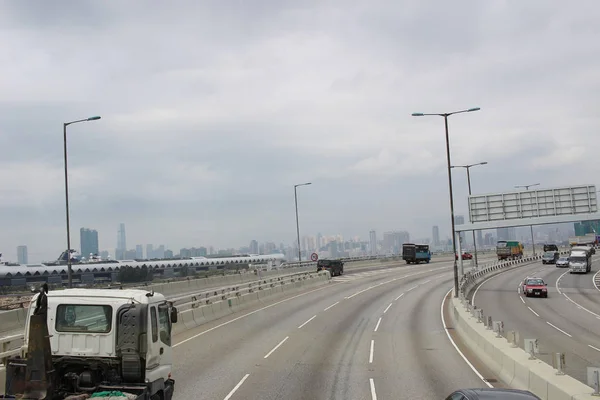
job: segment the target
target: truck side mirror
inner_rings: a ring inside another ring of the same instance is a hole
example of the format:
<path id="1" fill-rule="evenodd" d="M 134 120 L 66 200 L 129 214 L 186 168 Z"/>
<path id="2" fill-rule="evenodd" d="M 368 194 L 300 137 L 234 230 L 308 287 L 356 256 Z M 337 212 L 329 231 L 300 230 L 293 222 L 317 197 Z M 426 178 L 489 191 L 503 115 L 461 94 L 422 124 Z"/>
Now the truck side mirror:
<path id="1" fill-rule="evenodd" d="M 173 307 L 172 306 L 170 315 L 171 323 L 177 323 L 178 319 L 178 311 L 176 307 Z"/>

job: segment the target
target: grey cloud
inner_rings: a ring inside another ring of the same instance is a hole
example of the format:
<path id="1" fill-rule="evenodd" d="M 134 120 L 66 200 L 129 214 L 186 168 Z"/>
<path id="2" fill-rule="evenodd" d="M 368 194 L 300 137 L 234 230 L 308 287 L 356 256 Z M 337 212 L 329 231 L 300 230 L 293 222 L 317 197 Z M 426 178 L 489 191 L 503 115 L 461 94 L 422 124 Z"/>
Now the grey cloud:
<path id="1" fill-rule="evenodd" d="M 102 248 L 114 248 L 118 222 L 127 223 L 130 243 L 145 242 L 164 243 L 174 248 L 194 245 L 239 246 L 253 239 L 293 242 L 294 234 L 293 184 L 311 180 L 314 184 L 300 192 L 302 233 L 338 233 L 366 237 L 368 230 L 408 229 L 416 237 L 428 236 L 434 223 L 449 232 L 443 119 L 410 117 L 411 111 L 438 112 L 474 106 L 483 107 L 479 113 L 451 117 L 450 132 L 453 163 L 491 162 L 472 174 L 475 192 L 495 192 L 533 181 L 549 186 L 594 182 L 598 92 L 598 2 L 585 1 L 576 9 L 558 2 L 511 3 L 502 1 L 444 3 L 419 1 L 358 3 L 309 1 L 205 2 L 63 2 L 33 6 L 18 2 L 1 5 L 0 17 L 7 46 L 0 55 L 0 146 L 4 151 L 0 163 L 0 217 L 7 228 L 0 232 L 1 251 L 10 256 L 17 244 L 27 243 L 32 251 L 52 257 L 64 246 L 64 200 L 62 176 L 62 122 L 98 114 L 103 120 L 69 127 L 69 141 L 73 230 L 86 225 L 100 230 Z M 466 213 L 465 174 L 454 173 L 457 210 Z M 574 179 L 571 168 L 586 172 Z"/>

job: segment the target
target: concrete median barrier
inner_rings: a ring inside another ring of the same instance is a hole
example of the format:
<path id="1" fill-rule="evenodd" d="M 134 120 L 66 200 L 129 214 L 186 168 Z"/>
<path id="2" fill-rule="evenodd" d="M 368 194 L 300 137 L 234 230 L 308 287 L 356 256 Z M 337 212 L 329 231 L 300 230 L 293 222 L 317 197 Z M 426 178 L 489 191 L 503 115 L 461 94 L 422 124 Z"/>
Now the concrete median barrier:
<path id="1" fill-rule="evenodd" d="M 452 326 L 463 342 L 482 362 L 504 382 L 512 388 L 528 390 L 539 396 L 543 400 L 588 400 L 597 399 L 597 396 L 593 396 L 594 389 L 567 375 L 557 375 L 557 370 L 542 361 L 536 359 L 530 360 L 530 354 L 520 348 L 516 348 L 503 337 L 498 337 L 497 333 L 478 322 L 478 318 L 471 315 L 457 297 L 450 300 Z"/>
<path id="2" fill-rule="evenodd" d="M 450 297 L 447 304 L 450 309 L 451 325 L 466 347 L 472 352 L 476 354 L 480 361 L 505 383 L 511 387 L 517 389 L 529 390 L 544 400 L 590 400 L 598 397 L 592 395 L 593 389 L 570 376 L 557 374 L 557 370 L 539 359 L 531 358 L 529 353 L 510 342 L 496 331 L 496 327 L 488 326 L 487 316 L 481 315 L 481 311 L 473 308 L 468 299 L 470 294 L 480 283 L 494 275 L 538 261 L 541 257 L 537 256 L 513 261 L 504 262 L 466 276 L 461 282 L 461 298 Z"/>
<path id="3" fill-rule="evenodd" d="M 272 287 L 268 287 L 238 296 L 233 296 L 227 299 L 215 302 L 210 304 L 206 304 L 180 312 L 179 322 L 174 325 L 174 335 L 178 334 L 193 328 L 243 310 L 261 303 L 266 305 L 271 304 L 284 297 L 316 287 L 327 284 L 331 278 L 329 272 L 323 271 L 297 279 L 285 281 L 284 284 L 277 284 Z"/>

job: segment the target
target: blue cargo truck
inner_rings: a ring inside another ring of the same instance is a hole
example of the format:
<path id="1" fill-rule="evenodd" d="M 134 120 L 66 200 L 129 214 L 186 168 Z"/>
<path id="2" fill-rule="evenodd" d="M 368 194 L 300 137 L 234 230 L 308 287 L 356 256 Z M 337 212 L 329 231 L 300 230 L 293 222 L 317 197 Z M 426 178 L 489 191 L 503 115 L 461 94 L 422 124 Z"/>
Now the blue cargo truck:
<path id="1" fill-rule="evenodd" d="M 409 243 L 404 243 L 402 250 L 402 257 L 404 261 L 408 264 L 413 263 L 417 263 L 417 264 L 422 262 L 429 263 L 431 259 L 431 254 L 429 250 L 429 245 L 421 245 Z"/>

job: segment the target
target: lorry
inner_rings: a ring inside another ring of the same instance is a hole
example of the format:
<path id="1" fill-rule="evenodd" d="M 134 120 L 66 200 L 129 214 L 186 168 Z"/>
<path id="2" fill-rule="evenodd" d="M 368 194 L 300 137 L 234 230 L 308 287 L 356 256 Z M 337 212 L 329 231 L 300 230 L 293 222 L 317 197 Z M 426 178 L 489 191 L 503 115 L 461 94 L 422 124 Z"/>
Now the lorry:
<path id="1" fill-rule="evenodd" d="M 523 257 L 523 250 L 524 248 L 523 244 L 518 241 L 498 241 L 497 244 L 496 251 L 498 260 L 513 259 L 519 259 Z"/>
<path id="2" fill-rule="evenodd" d="M 324 270 L 329 271 L 331 277 L 342 275 L 344 271 L 344 263 L 340 260 L 334 260 L 320 259 L 317 263 L 317 272 Z"/>
<path id="3" fill-rule="evenodd" d="M 598 239 L 596 234 L 594 233 L 590 233 L 582 236 L 578 236 L 572 237 L 569 238 L 569 243 L 571 246 L 586 245 L 594 245 L 594 246 L 598 244 Z"/>
<path id="4" fill-rule="evenodd" d="M 417 264 L 423 262 L 429 263 L 431 259 L 431 253 L 429 249 L 429 245 L 422 245 L 410 243 L 404 243 L 402 247 L 402 257 L 404 261 L 408 264 L 413 263 Z"/>
<path id="5" fill-rule="evenodd" d="M 91 397 L 100 400 L 109 395 L 111 399 L 158 400 L 172 400 L 175 383 L 171 375 L 172 365 L 172 327 L 178 318 L 177 309 L 161 294 L 138 289 L 67 289 L 48 293 L 48 286 L 44 284 L 41 291 L 32 298 L 25 325 L 24 344 L 19 355 L 8 358 L 6 365 L 6 397 L 53 400 L 77 400 Z"/>
<path id="6" fill-rule="evenodd" d="M 583 273 L 585 274 L 591 271 L 592 257 L 592 248 L 587 246 L 575 246 L 571 248 L 569 259 L 569 273 Z"/>

